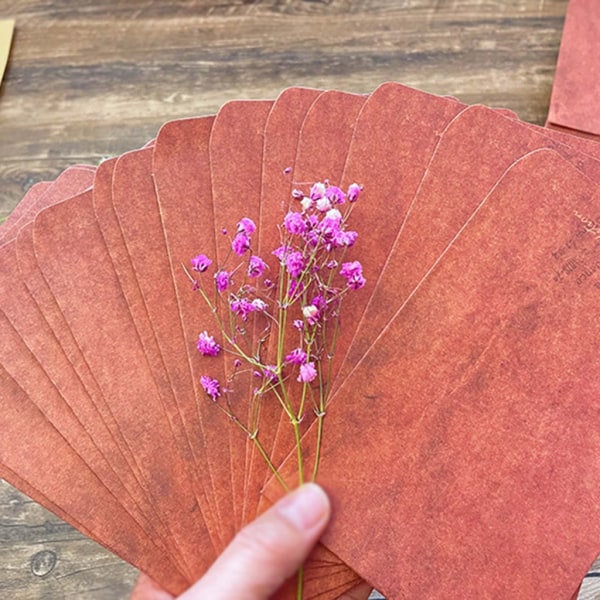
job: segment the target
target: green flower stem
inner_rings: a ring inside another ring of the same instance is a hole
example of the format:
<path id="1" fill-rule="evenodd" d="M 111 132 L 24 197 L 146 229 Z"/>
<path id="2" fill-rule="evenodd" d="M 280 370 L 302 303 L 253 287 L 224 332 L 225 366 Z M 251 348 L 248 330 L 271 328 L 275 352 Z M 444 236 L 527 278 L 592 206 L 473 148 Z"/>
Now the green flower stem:
<path id="1" fill-rule="evenodd" d="M 279 483 L 286 492 L 290 492 L 290 488 L 282 477 L 278 470 L 273 464 L 268 455 L 264 449 L 258 438 L 258 432 L 254 435 L 250 436 L 253 442 L 275 477 Z"/>
<path id="2" fill-rule="evenodd" d="M 298 579 L 297 584 L 297 589 L 296 596 L 297 600 L 302 600 L 303 598 L 303 583 L 304 569 L 302 565 L 298 570 L 297 579 Z"/>
<path id="3" fill-rule="evenodd" d="M 298 475 L 298 480 L 300 486 L 304 483 L 304 475 L 303 456 L 299 423 L 298 419 L 293 419 L 292 424 L 294 431 L 295 436 L 297 453 Z"/>
<path id="4" fill-rule="evenodd" d="M 275 467 L 258 438 L 258 430 L 252 431 L 245 427 L 234 414 L 217 403 L 214 404 L 232 421 L 252 440 L 271 471 L 272 471 L 277 480 L 286 492 L 290 491 L 288 486 L 276 467 Z"/>
<path id="5" fill-rule="evenodd" d="M 311 480 L 312 482 L 316 481 L 318 473 L 321 451 L 323 428 L 324 416 L 325 414 L 323 410 L 317 414 L 317 438 L 315 452 L 315 458 Z"/>

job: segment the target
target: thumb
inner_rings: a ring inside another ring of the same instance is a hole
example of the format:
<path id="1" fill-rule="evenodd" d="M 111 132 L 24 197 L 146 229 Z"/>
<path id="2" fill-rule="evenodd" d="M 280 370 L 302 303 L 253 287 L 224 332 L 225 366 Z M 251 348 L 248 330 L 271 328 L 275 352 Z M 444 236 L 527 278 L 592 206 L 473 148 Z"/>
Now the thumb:
<path id="1" fill-rule="evenodd" d="M 317 484 L 306 484 L 283 498 L 255 521 L 240 531 L 232 542 L 201 580 L 180 596 L 180 600 L 198 600 L 205 597 L 214 600 L 266 600 L 288 579 L 297 571 L 325 528 L 330 516 L 330 504 L 325 492 Z"/>

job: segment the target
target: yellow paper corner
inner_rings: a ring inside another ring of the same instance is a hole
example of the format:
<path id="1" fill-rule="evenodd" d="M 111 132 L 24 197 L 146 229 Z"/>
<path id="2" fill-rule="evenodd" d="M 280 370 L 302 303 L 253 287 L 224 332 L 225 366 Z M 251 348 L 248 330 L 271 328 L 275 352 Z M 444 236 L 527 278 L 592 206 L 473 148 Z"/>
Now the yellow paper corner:
<path id="1" fill-rule="evenodd" d="M 8 60 L 15 23 L 15 19 L 0 19 L 0 85 L 2 81 Z"/>

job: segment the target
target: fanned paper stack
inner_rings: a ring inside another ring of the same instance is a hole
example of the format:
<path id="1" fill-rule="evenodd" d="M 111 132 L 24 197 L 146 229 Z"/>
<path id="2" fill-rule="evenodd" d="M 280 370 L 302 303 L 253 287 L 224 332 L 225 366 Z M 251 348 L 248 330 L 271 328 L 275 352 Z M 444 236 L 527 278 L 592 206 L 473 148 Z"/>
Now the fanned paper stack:
<path id="1" fill-rule="evenodd" d="M 200 386 L 203 364 L 196 348 L 198 334 L 211 326 L 212 313 L 192 289 L 184 266 L 201 251 L 221 262 L 227 252 L 221 231 L 248 216 L 258 225 L 257 255 L 275 247 L 293 188 L 324 179 L 345 189 L 355 181 L 364 188 L 350 218 L 361 239 L 347 256 L 362 262 L 367 285 L 346 299 L 331 373 L 318 481 L 330 492 L 334 506 L 333 522 L 305 569 L 305 598 L 335 598 L 365 579 L 390 598 L 570 598 L 600 549 L 600 374 L 598 308 L 600 301 L 600 149 L 595 142 L 521 123 L 511 112 L 471 106 L 389 82 L 367 96 L 292 87 L 273 101 L 232 101 L 213 116 L 168 122 L 149 145 L 93 167 L 70 167 L 55 181 L 34 185 L 1 229 L 1 343 L 0 475 L 177 594 L 198 578 L 236 533 L 283 492 L 249 439 L 226 419 Z M 265 401 L 258 426 L 263 444 L 292 488 L 297 480 L 294 443 L 279 412 Z M 315 415 L 308 410 L 301 425 L 307 449 L 315 432 Z M 231 360 L 215 358 L 226 380 Z M 293 597 L 293 585 L 280 596 Z"/>

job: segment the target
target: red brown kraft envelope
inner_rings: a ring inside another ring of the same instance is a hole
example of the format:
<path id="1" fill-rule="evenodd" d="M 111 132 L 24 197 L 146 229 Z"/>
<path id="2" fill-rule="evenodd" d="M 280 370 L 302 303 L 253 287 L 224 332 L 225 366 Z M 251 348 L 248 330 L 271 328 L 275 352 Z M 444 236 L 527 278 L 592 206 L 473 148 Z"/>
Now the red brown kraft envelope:
<path id="1" fill-rule="evenodd" d="M 52 502 L 55 497 L 63 511 L 61 515 L 73 524 L 86 523 L 86 528 L 95 540 L 100 542 L 112 551 L 128 559 L 153 577 L 171 581 L 170 589 L 177 594 L 184 586 L 184 582 L 160 550 L 148 543 L 145 533 L 98 481 L 95 474 L 88 469 L 85 464 L 28 399 L 24 392 L 0 366 L 0 380 L 7 395 L 3 398 L 3 409 L 0 413 L 0 424 L 3 434 L 3 442 L 0 446 L 0 460 L 7 469 L 2 468 L 2 477 L 16 484 L 22 479 L 33 488 L 32 482 L 44 489 L 44 495 Z M 30 460 L 32 446 L 22 444 L 23 431 L 28 431 L 35 444 L 35 461 Z M 115 528 L 113 524 L 115 519 L 122 523 L 122 528 Z M 11 471 L 20 473 L 17 479 L 11 478 Z M 39 467 L 54 464 L 53 469 Z M 56 455 L 61 458 L 60 464 L 55 462 Z"/>
<path id="2" fill-rule="evenodd" d="M 22 388 L 27 390 L 28 396 L 47 417 L 73 448 L 99 477 L 137 521 L 150 532 L 152 528 L 127 490 L 126 477 L 126 464 L 98 411 L 77 377 L 53 334 L 25 286 L 21 283 L 16 263 L 13 244 L 2 246 L 1 257 L 2 265 L 0 283 L 6 292 L 2 296 L 1 308 L 6 341 L 17 332 L 22 341 L 17 337 L 5 347 L 11 351 L 3 356 L 2 363 L 18 380 Z M 35 360 L 41 360 L 43 371 Z"/>
<path id="3" fill-rule="evenodd" d="M 367 200 L 357 202 L 353 209 L 352 225 L 359 233 L 359 246 L 368 252 L 374 274 L 384 264 L 408 206 L 418 187 L 439 137 L 445 126 L 461 109 L 461 105 L 454 101 L 433 96 L 395 84 L 384 84 L 370 96 L 358 118 L 345 168 L 345 174 L 342 180 L 344 187 L 355 181 L 365 186 Z M 342 311 L 341 333 L 334 358 L 333 378 L 348 349 L 348 344 L 377 280 L 366 269 L 367 287 L 346 299 Z M 288 452 L 294 447 L 290 440 L 282 449 Z M 309 425 L 315 417 L 308 413 L 305 419 Z M 368 203 L 369 194 L 375 194 L 374 202 Z M 353 260 L 353 249 L 344 260 Z M 394 198 L 394 205 L 383 199 Z"/>
<path id="4" fill-rule="evenodd" d="M 41 312 L 72 366 L 93 402 L 100 412 L 104 421 L 121 451 L 135 477 L 135 483 L 129 482 L 129 490 L 136 498 L 136 502 L 141 506 L 149 506 L 146 494 L 136 495 L 136 488 L 139 488 L 140 475 L 131 450 L 123 438 L 123 434 L 118 425 L 98 386 L 93 374 L 85 361 L 77 344 L 46 282 L 38 268 L 33 246 L 33 223 L 21 228 L 17 240 L 17 260 L 22 281 L 26 286 L 31 297 Z M 122 478 L 127 475 L 128 470 L 124 469 L 121 473 Z"/>
<path id="5" fill-rule="evenodd" d="M 272 101 L 233 101 L 226 104 L 219 110 L 212 129 L 209 146 L 216 253 L 213 258 L 216 266 L 223 265 L 225 260 L 231 253 L 231 241 L 236 233 L 237 224 L 242 217 L 248 217 L 256 224 L 259 220 L 260 193 L 265 124 L 272 105 Z M 252 441 L 232 423 L 228 423 L 232 501 L 235 530 L 239 529 L 244 521 L 245 489 L 247 458 Z M 228 386 L 233 390 L 230 394 L 232 404 L 242 423 L 247 422 L 250 408 L 248 398 L 255 384 L 251 372 L 246 375 L 237 374 Z M 224 359 L 225 367 L 225 380 L 229 382 L 236 372 L 235 357 L 227 353 Z M 239 272 L 234 275 L 235 286 L 239 286 L 245 274 Z M 206 394 L 202 394 L 199 401 L 209 402 Z M 254 347 L 253 330 L 250 335 L 250 347 Z M 196 302 L 203 303 L 202 299 L 198 297 Z M 208 333 L 216 327 L 214 323 Z"/>
<path id="6" fill-rule="evenodd" d="M 120 289 L 94 215 L 90 195 L 76 203 L 61 203 L 39 214 L 34 223 L 34 244 L 38 264 L 106 398 L 125 437 L 132 449 L 148 493 L 156 504 L 157 512 L 169 531 L 180 553 L 181 564 L 187 566 L 190 579 L 201 569 L 197 553 L 193 552 L 205 534 L 199 522 L 180 523 L 181 510 L 193 511 L 194 501 L 187 478 L 182 471 L 181 460 L 173 449 L 172 435 Z M 152 423 L 140 418 L 145 411 L 153 415 Z M 118 346 L 113 344 L 114 339 L 120 339 Z"/>
<path id="7" fill-rule="evenodd" d="M 366 100 L 365 96 L 351 94 L 335 91 L 327 91 L 319 95 L 311 105 L 302 124 L 298 141 L 296 157 L 293 164 L 292 181 L 294 185 L 306 188 L 309 183 L 328 178 L 333 182 L 340 178 L 357 117 Z M 287 418 L 280 413 L 276 430 L 270 423 L 262 427 L 263 430 L 275 431 L 275 439 L 269 455 L 276 466 L 294 445 L 293 434 Z M 313 554 L 307 570 L 315 564 L 329 564 L 328 587 L 333 585 L 335 571 L 341 564 L 336 557 L 319 547 Z M 281 199 L 266 198 L 262 201 L 275 208 L 262 217 L 262 221 L 281 222 L 287 211 L 287 205 L 281 210 Z M 335 576 L 335 581 L 341 581 L 347 590 L 353 587 L 359 580 L 348 570 L 344 569 Z M 283 171 L 288 165 L 281 164 L 279 171 Z M 263 510 L 266 504 L 262 503 L 258 510 Z M 271 473 L 265 469 L 267 479 Z M 331 591 L 337 590 L 340 586 L 334 586 Z M 311 583 L 308 578 L 307 587 Z"/>
<path id="8" fill-rule="evenodd" d="M 150 148 L 125 154 L 118 159 L 113 175 L 112 206 L 136 282 L 144 309 L 135 319 L 145 331 L 141 338 L 147 354 L 153 362 L 152 370 L 156 377 L 160 373 L 159 385 L 164 402 L 168 404 L 168 411 L 177 446 L 182 454 L 189 478 L 193 482 L 202 515 L 216 550 L 220 545 L 218 529 L 215 525 L 214 501 L 206 456 L 198 452 L 199 444 L 190 442 L 194 438 L 203 440 L 203 431 L 197 415 L 192 383 L 189 378 L 187 364 L 177 365 L 171 360 L 171 348 L 173 343 L 184 344 L 180 334 L 175 334 L 179 327 L 176 298 L 172 285 L 169 261 L 151 172 L 152 162 L 152 152 Z M 183 390 L 187 375 L 187 390 Z M 178 390 L 178 397 L 173 391 Z"/>
<path id="9" fill-rule="evenodd" d="M 146 309 L 146 303 L 140 292 L 138 282 L 113 205 L 113 182 L 115 177 L 121 178 L 125 184 L 117 195 L 127 195 L 128 206 L 147 215 L 148 209 L 144 210 L 143 194 L 145 189 L 131 167 L 127 173 L 123 172 L 128 163 L 127 158 L 122 157 L 116 160 L 104 163 L 99 167 L 93 190 L 94 213 L 101 232 L 123 295 L 128 307 L 157 389 L 161 403 L 167 415 L 173 439 L 179 439 L 177 430 L 179 413 L 174 414 L 173 406 L 172 389 L 166 378 L 162 361 Z M 124 157 L 139 156 L 147 157 L 149 191 L 153 194 L 154 190 L 149 168 L 152 152 L 151 147 L 143 150 L 129 153 Z M 156 271 L 152 270 L 145 275 L 156 284 Z M 185 447 L 177 443 L 178 452 L 183 452 Z M 157 246 L 158 240 L 147 240 Z M 188 476 L 192 482 L 190 470 L 186 470 Z M 168 536 L 163 526 L 162 535 Z M 132 180 L 137 182 L 136 186 L 132 186 Z M 195 500 L 200 501 L 198 493 Z M 171 547 L 176 547 L 172 542 Z"/>
<path id="10" fill-rule="evenodd" d="M 547 126 L 565 128 L 572 133 L 596 137 L 600 135 L 600 113 L 597 100 L 600 94 L 600 19 L 597 3 L 593 0 L 570 0 L 568 7 L 552 93 Z"/>
<path id="11" fill-rule="evenodd" d="M 192 380 L 194 403 L 200 419 L 203 434 L 201 440 L 195 436 L 189 442 L 197 444 L 196 453 L 206 452 L 214 499 L 215 525 L 220 533 L 221 546 L 218 550 L 223 549 L 233 534 L 232 512 L 226 513 L 224 508 L 231 505 L 231 480 L 228 470 L 223 468 L 229 461 L 227 445 L 222 444 L 222 415 L 206 402 L 199 381 L 196 341 L 199 333 L 212 325 L 212 316 L 203 312 L 200 295 L 192 292 L 192 285 L 183 268 L 190 269 L 190 260 L 204 249 L 207 254 L 214 254 L 214 235 L 208 145 L 214 117 L 169 122 L 162 127 L 158 135 L 153 156 L 153 175 L 170 265 L 172 285 L 175 290 L 178 308 L 177 312 L 182 342 L 172 346 L 172 362 L 178 362 L 181 370 L 186 364 L 190 374 L 183 387 L 176 394 L 189 393 L 188 381 Z M 211 361 L 211 368 L 218 374 L 223 372 L 222 360 Z"/>
<path id="12" fill-rule="evenodd" d="M 588 424 L 597 414 L 593 352 L 595 332 L 582 308 L 592 302 L 597 289 L 588 279 L 589 262 L 597 260 L 594 237 L 576 214 L 597 214 L 596 187 L 551 151 L 541 150 L 520 161 L 504 177 L 441 261 L 338 392 L 340 399 L 332 402 L 321 470 L 322 481 L 334 497 L 334 522 L 324 541 L 351 566 L 391 597 L 569 597 L 596 555 L 598 534 L 592 518 L 598 509 L 595 493 L 599 436 Z M 571 255 L 580 265 L 566 280 L 555 281 L 555 253 L 572 246 Z M 388 549 L 386 562 L 365 531 L 380 531 L 376 543 Z M 355 451 L 341 440 L 355 439 Z M 380 509 L 370 510 L 374 493 Z"/>
<path id="13" fill-rule="evenodd" d="M 3 306 L 11 317 L 13 325 L 18 329 L 33 351 L 43 362 L 45 368 L 59 386 L 63 398 L 87 426 L 88 431 L 94 431 L 99 450 L 108 458 L 113 468 L 117 470 L 119 476 L 130 492 L 132 483 L 127 480 L 128 471 L 124 466 L 123 460 L 110 435 L 103 427 L 103 423 L 96 420 L 98 416 L 97 407 L 80 387 L 81 383 L 65 362 L 65 358 L 60 348 L 53 349 L 52 345 L 57 341 L 48 329 L 45 320 L 49 315 L 49 307 L 45 306 L 44 319 L 30 294 L 31 290 L 19 285 L 19 273 L 9 265 L 15 265 L 13 253 L 12 263 L 6 262 L 7 256 L 5 255 L 5 274 L 8 278 L 5 285 L 11 288 L 11 294 L 5 294 Z M 90 173 L 93 177 L 94 169 L 87 167 L 77 167 L 68 170 L 50 187 L 40 203 L 36 204 L 38 208 L 61 201 L 63 194 L 69 194 L 89 185 Z M 151 531 L 152 528 L 129 498 L 129 494 L 124 494 L 123 500 L 129 511 Z M 67 411 L 64 418 L 55 421 L 55 426 L 68 435 L 81 436 L 81 429 L 70 433 L 67 430 L 70 422 L 66 417 L 71 413 Z M 25 217 L 19 221 L 22 227 L 20 238 L 21 258 L 23 258 L 23 239 L 30 235 L 30 227 L 24 225 Z M 47 395 L 43 394 L 39 397 L 43 407 Z M 111 487 L 120 485 L 113 475 Z M 10 252 L 11 245 L 3 247 L 3 252 Z M 33 206 L 29 206 L 29 214 L 33 216 Z M 26 273 L 31 274 L 33 268 L 29 267 Z M 65 405 L 65 411 L 72 410 Z M 135 502 L 139 507 L 139 498 Z"/>
<path id="14" fill-rule="evenodd" d="M 534 149 L 545 147 L 553 147 L 595 181 L 600 181 L 600 163 L 523 126 L 519 121 L 507 119 L 496 112 L 481 106 L 473 106 L 465 109 L 450 123 L 442 135 L 416 195 L 408 210 L 398 238 L 379 275 L 378 284 L 369 300 L 369 304 L 352 342 L 352 348 L 336 386 L 340 385 L 349 372 L 424 276 L 437 260 L 485 195 L 503 173 L 513 162 Z"/>

